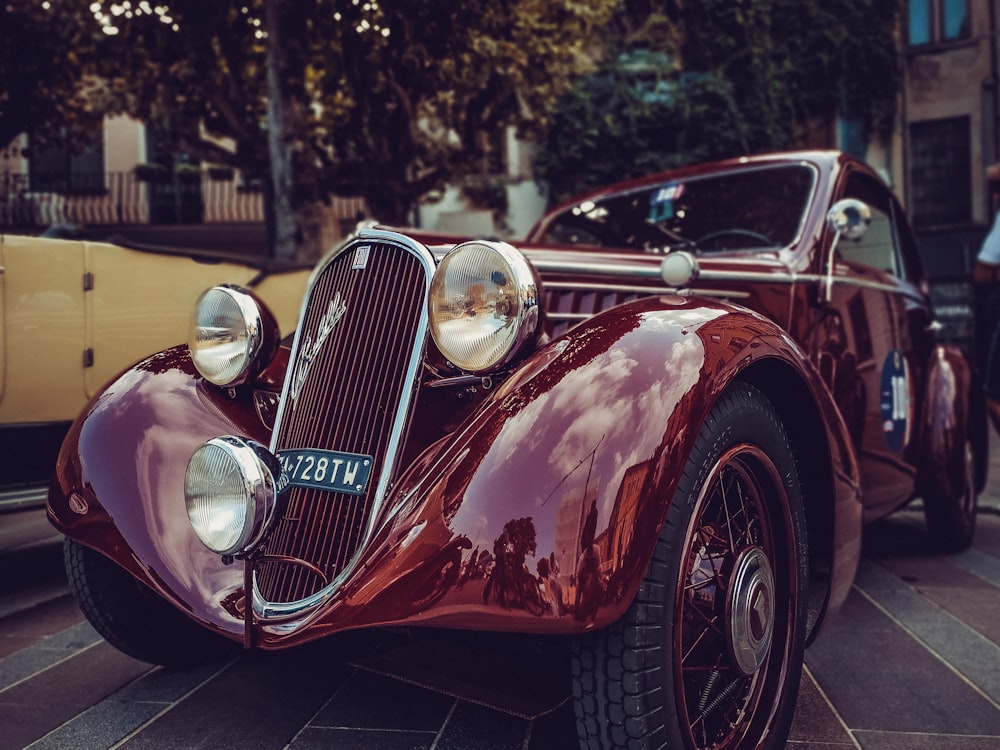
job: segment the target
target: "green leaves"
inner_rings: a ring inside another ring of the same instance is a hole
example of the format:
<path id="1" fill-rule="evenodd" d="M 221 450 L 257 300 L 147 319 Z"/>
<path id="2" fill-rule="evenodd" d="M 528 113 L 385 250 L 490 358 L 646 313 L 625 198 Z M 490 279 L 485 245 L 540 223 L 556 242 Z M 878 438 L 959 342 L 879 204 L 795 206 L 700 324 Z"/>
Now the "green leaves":
<path id="1" fill-rule="evenodd" d="M 740 154 L 816 144 L 809 132 L 818 124 L 829 124 L 837 115 L 859 121 L 867 136 L 885 136 L 894 128 L 899 77 L 894 36 L 899 7 L 891 0 L 625 0 L 623 13 L 616 14 L 604 37 L 605 63 L 561 99 L 537 154 L 536 169 L 558 196 L 678 164 Z"/>
<path id="2" fill-rule="evenodd" d="M 84 3 L 67 0 L 49 0 L 48 10 L 37 0 L 6 0 L 0 7 L 0 149 L 22 132 L 32 132 L 34 147 L 42 147 L 51 142 L 66 143 L 70 146 L 85 143 L 101 122 L 101 114 L 88 98 L 101 97 L 101 89 L 93 80 L 103 35 Z"/>

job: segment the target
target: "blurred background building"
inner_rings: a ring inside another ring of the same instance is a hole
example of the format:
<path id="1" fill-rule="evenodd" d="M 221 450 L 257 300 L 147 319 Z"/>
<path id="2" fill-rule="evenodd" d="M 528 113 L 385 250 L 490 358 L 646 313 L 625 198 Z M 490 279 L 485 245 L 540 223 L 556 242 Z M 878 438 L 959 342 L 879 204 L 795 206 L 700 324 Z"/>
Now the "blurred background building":
<path id="1" fill-rule="evenodd" d="M 843 117 L 810 136 L 809 146 L 836 147 L 860 156 L 881 171 L 903 202 L 916 228 L 928 271 L 942 285 L 942 305 L 963 304 L 961 282 L 968 277 L 975 254 L 992 218 L 984 169 L 998 159 L 997 30 L 1000 0 L 907 0 L 897 33 L 902 84 L 897 128 L 889 142 L 864 143 L 859 126 Z M 32 154 L 28 134 L 0 149 L 0 231 L 40 232 L 50 227 L 74 225 L 93 235 L 123 234 L 136 240 L 163 241 L 184 245 L 210 242 L 215 248 L 267 252 L 262 230 L 263 208 L 259 180 L 227 167 L 185 163 L 183 155 L 172 155 L 173 170 L 160 168 L 156 140 L 142 124 L 126 117 L 106 118 L 102 132 L 82 154 L 56 149 Z M 449 189 L 440 200 L 420 206 L 413 221 L 430 230 L 522 237 L 545 208 L 547 196 L 532 177 L 530 147 L 505 131 L 497 134 L 495 149 L 481 181 L 484 188 L 503 191 L 504 214 L 469 200 L 469 190 Z M 361 199 L 333 198 L 322 219 L 331 243 L 367 212 Z"/>

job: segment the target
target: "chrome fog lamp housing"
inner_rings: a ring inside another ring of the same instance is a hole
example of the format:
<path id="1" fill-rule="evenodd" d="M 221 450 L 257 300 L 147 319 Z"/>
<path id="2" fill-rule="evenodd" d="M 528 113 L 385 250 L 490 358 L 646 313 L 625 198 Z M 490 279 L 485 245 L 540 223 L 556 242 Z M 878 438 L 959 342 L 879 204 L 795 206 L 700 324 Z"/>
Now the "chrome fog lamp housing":
<path id="1" fill-rule="evenodd" d="M 458 245 L 443 258 L 432 280 L 429 297 L 429 317 L 431 334 L 440 352 L 457 368 L 472 373 L 487 373 L 510 363 L 526 345 L 536 339 L 540 328 L 539 285 L 534 269 L 524 256 L 509 244 L 498 242 L 473 241 Z"/>
<path id="2" fill-rule="evenodd" d="M 187 513 L 194 532 L 209 549 L 223 556 L 233 556 L 248 552 L 258 543 L 274 513 L 278 498 L 277 482 L 280 472 L 277 462 L 262 445 L 236 437 L 222 436 L 207 441 L 196 450 L 189 461 L 185 477 L 184 490 Z"/>
<path id="3" fill-rule="evenodd" d="M 271 314 L 251 293 L 236 286 L 220 285 L 209 289 L 200 296 L 196 304 L 189 335 L 188 345 L 192 360 L 199 373 L 209 382 L 222 387 L 238 385 L 246 381 L 263 359 L 272 355 L 278 340 L 277 324 Z"/>

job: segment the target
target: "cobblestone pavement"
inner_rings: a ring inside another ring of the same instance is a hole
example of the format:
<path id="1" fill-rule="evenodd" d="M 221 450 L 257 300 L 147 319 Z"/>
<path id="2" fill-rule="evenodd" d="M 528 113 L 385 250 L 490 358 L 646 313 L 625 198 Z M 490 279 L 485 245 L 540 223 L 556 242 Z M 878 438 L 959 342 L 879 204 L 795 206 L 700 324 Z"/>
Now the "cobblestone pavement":
<path id="1" fill-rule="evenodd" d="M 564 642 L 436 631 L 396 631 L 342 635 L 288 652 L 245 655 L 231 662 L 202 669 L 168 671 L 137 662 L 111 648 L 83 620 L 67 592 L 58 545 L 44 546 L 0 557 L 4 573 L 0 580 L 0 748 L 64 749 L 69 748 L 167 748 L 431 750 L 560 750 L 576 746 L 565 666 Z M 866 530 L 863 562 L 847 603 L 810 648 L 789 748 L 892 750 L 996 750 L 1000 743 L 1000 448 L 994 440 L 990 485 L 982 498 L 975 545 L 962 555 L 928 556 L 920 508 L 906 509 Z"/>

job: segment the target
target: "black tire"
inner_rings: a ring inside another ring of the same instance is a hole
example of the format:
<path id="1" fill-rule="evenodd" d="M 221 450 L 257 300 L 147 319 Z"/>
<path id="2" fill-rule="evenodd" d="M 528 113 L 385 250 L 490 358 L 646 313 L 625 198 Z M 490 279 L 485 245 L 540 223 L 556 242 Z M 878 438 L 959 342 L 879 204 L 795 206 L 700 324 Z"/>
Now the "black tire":
<path id="1" fill-rule="evenodd" d="M 924 502 L 925 517 L 931 544 L 936 551 L 949 554 L 961 552 L 970 546 L 974 537 L 978 501 L 977 462 L 978 458 L 971 436 L 967 435 L 962 445 L 956 448 L 961 451 L 962 475 L 949 483 L 945 477 L 936 477 L 925 493 Z"/>
<path id="2" fill-rule="evenodd" d="M 230 658 L 239 653 L 239 646 L 225 637 L 201 627 L 103 555 L 71 539 L 64 541 L 64 561 L 70 589 L 81 610 L 89 622 L 110 644 L 129 656 L 149 663 L 173 667 L 192 666 Z"/>
<path id="3" fill-rule="evenodd" d="M 776 411 L 759 390 L 739 382 L 724 394 L 705 421 L 684 470 L 643 583 L 623 618 L 608 628 L 573 639 L 572 679 L 580 747 L 590 750 L 617 748 L 721 749 L 784 748 L 795 708 L 802 666 L 806 620 L 807 553 L 804 510 L 793 453 Z M 726 508 L 739 499 L 739 513 Z"/>

